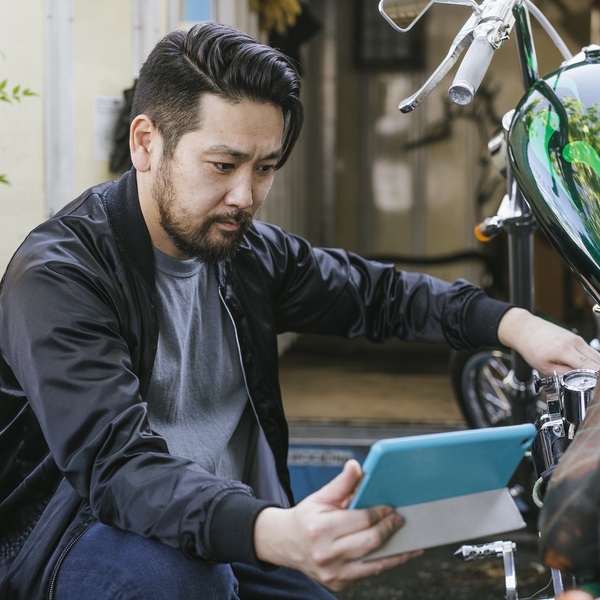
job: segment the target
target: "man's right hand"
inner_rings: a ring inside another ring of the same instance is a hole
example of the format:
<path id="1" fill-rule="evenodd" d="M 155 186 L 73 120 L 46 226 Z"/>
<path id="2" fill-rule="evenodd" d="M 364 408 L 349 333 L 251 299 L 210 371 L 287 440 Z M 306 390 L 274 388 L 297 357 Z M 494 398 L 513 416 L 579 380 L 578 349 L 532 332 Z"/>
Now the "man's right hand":
<path id="1" fill-rule="evenodd" d="M 347 462 L 342 473 L 325 486 L 292 508 L 284 509 L 270 507 L 263 510 L 257 518 L 254 531 L 255 550 L 259 559 L 274 564 L 297 569 L 334 591 L 342 591 L 353 581 L 378 574 L 420 555 L 421 551 L 365 561 L 360 560 L 378 548 L 403 525 L 403 519 L 389 506 L 378 506 L 367 509 L 347 510 L 356 488 L 362 477 L 362 471 L 357 461 L 353 460 Z"/>

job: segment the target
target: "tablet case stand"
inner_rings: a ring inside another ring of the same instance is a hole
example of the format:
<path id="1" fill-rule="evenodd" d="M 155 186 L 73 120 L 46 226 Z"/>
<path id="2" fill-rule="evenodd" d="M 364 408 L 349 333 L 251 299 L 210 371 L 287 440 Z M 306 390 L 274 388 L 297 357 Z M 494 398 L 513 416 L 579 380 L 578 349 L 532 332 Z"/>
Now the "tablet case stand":
<path id="1" fill-rule="evenodd" d="M 424 435 L 377 441 L 372 447 L 363 465 L 364 477 L 350 508 L 364 508 L 379 504 L 389 504 L 405 519 L 405 525 L 380 548 L 366 557 L 368 559 L 474 539 L 523 528 L 525 523 L 507 485 L 530 445 L 536 432 L 535 426 L 526 424 L 512 426 Z"/>

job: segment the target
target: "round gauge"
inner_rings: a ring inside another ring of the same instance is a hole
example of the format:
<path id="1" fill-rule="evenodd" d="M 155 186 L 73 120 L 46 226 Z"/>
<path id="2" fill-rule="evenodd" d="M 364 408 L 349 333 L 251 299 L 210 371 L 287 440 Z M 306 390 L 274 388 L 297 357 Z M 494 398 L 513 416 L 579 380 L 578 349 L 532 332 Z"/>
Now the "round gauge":
<path id="1" fill-rule="evenodd" d="M 576 370 L 570 371 L 563 375 L 562 380 L 563 386 L 568 389 L 581 392 L 593 389 L 596 385 L 598 378 L 598 372 L 584 369 L 580 369 Z"/>

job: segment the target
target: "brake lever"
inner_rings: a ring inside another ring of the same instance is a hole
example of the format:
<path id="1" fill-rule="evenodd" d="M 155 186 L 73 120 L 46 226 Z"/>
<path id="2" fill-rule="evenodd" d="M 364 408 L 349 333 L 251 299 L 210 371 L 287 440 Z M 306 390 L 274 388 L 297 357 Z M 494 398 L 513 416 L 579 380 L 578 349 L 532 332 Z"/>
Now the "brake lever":
<path id="1" fill-rule="evenodd" d="M 442 80 L 454 65 L 462 53 L 473 41 L 475 28 L 479 23 L 481 15 L 474 12 L 455 37 L 445 58 L 427 80 L 420 89 L 408 98 L 400 102 L 399 109 L 402 113 L 408 113 L 416 109 Z"/>

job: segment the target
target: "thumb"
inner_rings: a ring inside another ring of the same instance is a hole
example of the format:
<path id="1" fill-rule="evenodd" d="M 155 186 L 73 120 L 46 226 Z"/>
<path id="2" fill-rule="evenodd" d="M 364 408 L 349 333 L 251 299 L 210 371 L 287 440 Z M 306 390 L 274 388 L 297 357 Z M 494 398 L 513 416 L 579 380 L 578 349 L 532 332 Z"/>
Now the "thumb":
<path id="1" fill-rule="evenodd" d="M 340 506 L 346 506 L 349 496 L 354 493 L 358 484 L 362 478 L 363 474 L 362 470 L 358 461 L 351 459 L 346 462 L 342 472 L 331 481 L 320 489 L 317 493 L 320 500 L 329 504 Z"/>

